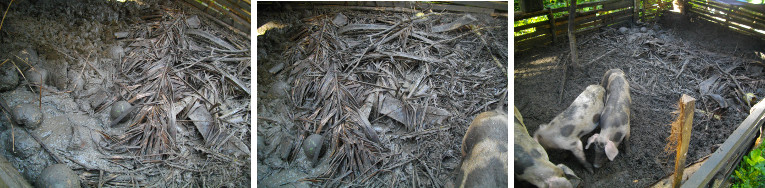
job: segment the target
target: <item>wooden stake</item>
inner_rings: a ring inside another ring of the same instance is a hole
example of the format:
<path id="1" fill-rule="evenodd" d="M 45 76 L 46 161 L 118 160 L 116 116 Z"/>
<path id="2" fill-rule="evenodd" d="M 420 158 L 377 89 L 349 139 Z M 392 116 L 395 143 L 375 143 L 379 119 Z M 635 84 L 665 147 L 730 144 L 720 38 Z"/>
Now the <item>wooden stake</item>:
<path id="1" fill-rule="evenodd" d="M 633 23 L 637 23 L 639 19 L 639 4 L 640 0 L 634 0 L 633 3 Z"/>
<path id="2" fill-rule="evenodd" d="M 678 117 L 677 121 L 680 121 L 680 133 L 682 134 L 677 137 L 678 141 L 678 147 L 675 159 L 675 177 L 673 183 L 673 187 L 676 188 L 680 187 L 682 180 L 688 146 L 691 134 L 696 99 L 688 95 L 683 94 L 679 102 L 679 108 L 680 114 Z"/>
<path id="3" fill-rule="evenodd" d="M 555 25 L 554 16 L 552 10 L 553 9 L 548 9 L 548 20 L 550 23 L 550 30 L 552 38 L 552 45 L 550 46 L 554 46 L 556 43 L 557 39 Z"/>
<path id="4" fill-rule="evenodd" d="M 577 61 L 578 57 L 577 56 L 576 40 L 575 35 L 575 24 L 576 8 L 577 0 L 569 0 L 570 2 L 569 10 L 568 29 L 568 35 L 569 39 L 570 49 L 572 64 L 575 67 L 579 67 L 579 65 Z"/>

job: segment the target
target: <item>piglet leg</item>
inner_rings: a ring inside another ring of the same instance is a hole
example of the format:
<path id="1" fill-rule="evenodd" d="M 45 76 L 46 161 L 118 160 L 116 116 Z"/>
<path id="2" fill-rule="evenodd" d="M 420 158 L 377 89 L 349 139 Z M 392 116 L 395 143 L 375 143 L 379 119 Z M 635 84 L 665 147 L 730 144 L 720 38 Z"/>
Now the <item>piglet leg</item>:
<path id="1" fill-rule="evenodd" d="M 588 162 L 587 162 L 583 148 L 583 145 L 581 141 L 577 139 L 575 148 L 571 148 L 573 149 L 572 151 L 575 156 L 580 163 L 584 166 L 589 173 L 593 173 L 592 165 Z"/>

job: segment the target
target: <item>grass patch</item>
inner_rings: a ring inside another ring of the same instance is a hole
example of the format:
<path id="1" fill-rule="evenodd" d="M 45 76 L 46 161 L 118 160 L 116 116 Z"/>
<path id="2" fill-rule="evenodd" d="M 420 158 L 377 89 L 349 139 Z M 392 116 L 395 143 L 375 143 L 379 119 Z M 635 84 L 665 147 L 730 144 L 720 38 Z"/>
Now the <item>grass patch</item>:
<path id="1" fill-rule="evenodd" d="M 761 187 L 765 186 L 765 157 L 763 157 L 763 149 L 765 145 L 761 145 L 753 150 L 747 155 L 743 159 L 739 166 L 731 177 L 733 179 L 731 187 L 734 188 L 746 188 Z"/>

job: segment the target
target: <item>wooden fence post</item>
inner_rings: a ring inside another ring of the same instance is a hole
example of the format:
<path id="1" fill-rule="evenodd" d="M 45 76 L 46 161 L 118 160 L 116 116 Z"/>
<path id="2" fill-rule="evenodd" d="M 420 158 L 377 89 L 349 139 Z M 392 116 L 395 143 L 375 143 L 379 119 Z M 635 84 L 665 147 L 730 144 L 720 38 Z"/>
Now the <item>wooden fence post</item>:
<path id="1" fill-rule="evenodd" d="M 633 23 L 637 23 L 639 20 L 639 4 L 640 0 L 633 0 Z"/>
<path id="2" fill-rule="evenodd" d="M 548 8 L 549 14 L 548 12 L 548 17 L 550 24 L 550 28 L 552 40 L 552 45 L 553 47 L 556 43 L 557 39 L 556 33 L 555 20 L 552 9 Z"/>
<path id="3" fill-rule="evenodd" d="M 571 57 L 572 63 L 573 66 L 578 68 L 579 66 L 578 62 L 577 61 L 578 57 L 577 56 L 577 51 L 575 33 L 575 24 L 576 8 L 577 0 L 569 0 L 570 3 L 569 8 L 568 30 L 568 34 L 569 40 Z"/>
<path id="4" fill-rule="evenodd" d="M 677 121 L 680 121 L 678 125 L 680 128 L 680 135 L 678 135 L 678 147 L 677 152 L 675 158 L 675 175 L 673 183 L 673 187 L 676 188 L 680 187 L 682 180 L 685 164 L 686 156 L 692 128 L 693 119 L 695 108 L 695 103 L 696 99 L 688 95 L 683 94 L 680 100 L 680 114 L 678 117 Z"/>

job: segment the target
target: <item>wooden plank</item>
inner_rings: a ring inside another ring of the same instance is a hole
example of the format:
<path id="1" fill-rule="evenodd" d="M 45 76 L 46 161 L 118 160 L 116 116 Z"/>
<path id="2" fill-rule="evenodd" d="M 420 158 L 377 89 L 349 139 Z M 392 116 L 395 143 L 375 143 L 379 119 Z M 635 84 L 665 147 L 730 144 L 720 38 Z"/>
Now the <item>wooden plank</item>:
<path id="1" fill-rule="evenodd" d="M 765 5 L 761 5 L 758 7 L 747 6 L 741 7 L 741 8 L 745 10 L 749 11 L 754 14 L 757 14 L 757 16 L 765 16 Z"/>
<path id="2" fill-rule="evenodd" d="M 535 32 L 522 35 L 514 37 L 515 41 L 521 41 L 525 39 L 531 38 L 543 35 L 549 35 L 550 33 L 551 32 L 547 29 L 537 29 Z"/>
<path id="3" fill-rule="evenodd" d="M 731 21 L 734 22 L 751 27 L 755 29 L 765 30 L 765 24 L 764 24 L 761 22 L 756 22 L 747 18 L 741 17 L 738 16 L 740 15 L 731 14 L 730 17 Z"/>
<path id="4" fill-rule="evenodd" d="M 525 25 L 516 27 L 514 27 L 514 32 L 516 32 L 527 29 L 536 27 L 538 29 L 542 29 L 543 26 L 547 26 L 543 28 L 546 29 L 550 27 L 549 25 L 550 21 L 549 20 L 547 21 L 542 21 Z"/>
<path id="5" fill-rule="evenodd" d="M 614 22 L 612 23 L 607 24 L 606 27 L 617 26 L 619 25 L 628 23 L 631 19 L 632 15 L 631 14 L 627 14 L 629 15 L 620 18 L 616 18 Z"/>
<path id="6" fill-rule="evenodd" d="M 484 8 L 489 8 L 494 9 L 507 11 L 508 9 L 508 5 L 510 5 L 506 2 L 496 2 L 476 1 L 446 1 L 454 4 L 463 5 L 467 5 L 479 7 Z"/>
<path id="7" fill-rule="evenodd" d="M 591 7 L 599 5 L 609 4 L 612 3 L 616 3 L 622 0 L 606 0 L 604 1 L 599 1 L 577 4 L 577 7 L 575 8 L 580 9 L 586 7 Z M 569 8 L 567 6 L 565 7 L 560 7 L 552 10 L 555 12 L 565 11 Z M 579 14 L 578 12 L 577 14 Z"/>
<path id="8" fill-rule="evenodd" d="M 585 29 L 580 29 L 583 27 L 579 27 L 579 30 L 576 31 L 576 34 L 584 34 L 593 30 L 596 29 L 604 27 L 614 25 L 629 23 L 632 17 L 632 14 L 627 14 L 624 16 L 616 18 L 613 22 L 603 23 L 602 23 L 597 26 Z M 561 34 L 555 34 L 558 36 L 554 39 L 556 40 L 564 41 L 566 38 L 567 31 L 563 30 L 563 32 L 558 32 Z"/>
<path id="9" fill-rule="evenodd" d="M 757 131 L 762 125 L 763 115 L 765 115 L 765 100 L 762 100 L 750 109 L 750 114 L 726 140 L 700 168 L 697 172 L 692 175 L 681 187 L 684 188 L 691 188 L 706 187 L 715 175 L 716 175 L 722 170 L 732 169 L 737 165 L 731 162 L 732 157 L 743 152 L 752 145 Z M 722 177 L 727 179 L 727 174 Z"/>
<path id="10" fill-rule="evenodd" d="M 431 9 L 434 11 L 447 11 L 466 12 L 481 13 L 490 14 L 494 13 L 494 9 L 476 7 L 472 7 L 453 5 L 433 4 L 423 3 L 417 2 L 416 4 L 421 7 L 427 9 Z"/>
<path id="11" fill-rule="evenodd" d="M 216 23 L 233 31 L 233 32 L 250 39 L 249 30 L 249 28 L 245 29 L 247 30 L 237 27 L 233 26 L 225 22 L 220 20 L 219 17 L 214 16 L 207 12 L 214 12 L 214 10 L 210 9 L 209 9 L 198 3 L 194 0 L 183 0 L 185 1 L 180 1 L 182 2 L 192 6 L 193 8 L 192 9 L 196 8 L 196 10 L 202 12 L 198 15 L 202 15 L 206 17 Z M 213 13 L 218 15 L 220 14 L 218 13 Z M 246 33 L 242 31 L 247 31 L 247 33 Z"/>
<path id="12" fill-rule="evenodd" d="M 699 6 L 706 8 L 710 8 L 730 14 L 735 14 L 750 18 L 756 20 L 760 22 L 765 22 L 765 16 L 760 16 L 755 14 L 755 12 L 747 12 L 745 8 L 741 7 L 731 7 L 730 5 L 715 3 L 710 3 L 708 4 L 697 0 L 693 0 L 691 4 Z M 705 10 L 700 10 L 706 12 L 708 12 Z"/>
<path id="13" fill-rule="evenodd" d="M 234 12 L 226 10 L 225 8 L 218 4 L 211 2 L 213 1 L 208 1 L 207 5 L 214 8 L 225 15 L 226 16 L 236 22 L 238 22 L 238 24 L 233 24 L 233 22 L 232 21 L 232 25 L 239 25 L 246 27 L 245 29 L 249 30 L 250 26 L 249 16 L 248 18 L 247 16 L 248 21 L 235 14 Z"/>
<path id="14" fill-rule="evenodd" d="M 737 29 L 731 29 L 734 31 L 738 32 L 742 34 L 756 36 L 762 36 L 762 34 L 754 31 L 753 29 L 748 29 L 734 24 L 730 24 L 726 22 L 714 19 L 716 17 L 725 19 L 724 18 L 722 14 L 714 13 L 710 13 L 702 10 L 698 10 L 698 8 L 691 8 L 690 10 L 697 15 L 705 18 L 709 21 L 715 20 L 714 21 L 714 23 L 725 27 L 732 27 Z M 731 20 L 735 20 L 733 17 Z"/>
<path id="15" fill-rule="evenodd" d="M 704 12 L 700 11 L 699 10 L 695 8 L 691 8 L 690 11 L 691 12 L 695 14 L 700 17 L 702 17 L 709 20 L 714 21 L 715 24 L 719 24 L 717 23 L 722 21 L 718 20 L 711 15 L 707 15 L 709 14 L 708 12 Z"/>
<path id="16" fill-rule="evenodd" d="M 594 22 L 591 24 L 598 24 L 593 27 L 576 31 L 576 34 L 581 34 L 586 32 L 604 27 L 605 27 L 611 23 L 612 22 L 606 22 L 603 21 L 599 22 Z M 623 20 L 628 18 L 632 15 L 628 14 L 625 14 L 621 17 L 616 17 L 618 18 L 613 20 L 618 20 L 622 19 Z M 619 15 L 615 15 L 613 16 L 617 16 Z"/>
<path id="17" fill-rule="evenodd" d="M 251 10 L 251 3 L 249 1 L 239 0 L 228 0 L 232 3 L 237 5 L 241 8 L 245 10 Z"/>
<path id="18" fill-rule="evenodd" d="M 593 15 L 586 17 L 578 18 L 576 22 L 578 28 L 581 28 L 580 24 L 584 24 L 591 21 L 601 19 L 613 14 L 628 14 L 628 11 L 630 10 L 623 10 L 625 11 L 621 11 L 609 14 L 598 16 L 597 17 Z M 556 22 L 556 29 L 558 24 L 559 25 L 567 24 L 567 20 L 566 22 Z M 560 29 L 556 30 L 556 35 L 559 34 L 563 34 L 558 31 L 565 30 L 563 29 Z M 562 32 L 565 33 L 567 32 Z"/>
<path id="19" fill-rule="evenodd" d="M 247 12 L 244 11 L 243 8 L 233 3 L 228 0 L 218 0 L 214 1 L 216 2 L 227 8 L 228 8 L 229 12 L 233 13 L 236 16 L 246 21 L 246 23 L 249 23 L 250 21 L 249 7 L 246 8 Z"/>
<path id="20" fill-rule="evenodd" d="M 530 13 L 515 14 L 514 17 L 514 21 L 518 21 L 526 19 L 533 17 L 540 16 L 547 14 L 548 11 L 546 10 L 541 10 L 543 11 L 538 11 Z"/>
<path id="21" fill-rule="evenodd" d="M 603 9 L 614 9 L 625 8 L 631 6 L 631 5 L 630 1 L 622 0 L 621 1 L 617 1 L 612 3 L 603 4 Z"/>
<path id="22" fill-rule="evenodd" d="M 594 17 L 589 18 L 578 21 L 575 23 L 578 24 L 586 23 L 588 22 L 597 20 L 602 19 L 609 17 L 618 16 L 626 14 L 628 14 L 628 12 L 626 11 L 621 11 L 617 12 L 601 15 Z M 603 10 L 606 11 L 611 11 L 609 10 Z M 613 8 L 612 10 L 614 10 Z"/>
<path id="23" fill-rule="evenodd" d="M 671 133 L 674 135 L 677 134 L 677 143 L 680 149 L 676 149 L 675 162 L 675 176 L 672 188 L 673 187 L 678 188 L 682 180 L 685 164 L 686 157 L 688 146 L 691 136 L 693 120 L 695 109 L 695 103 L 696 99 L 686 94 L 683 94 L 679 102 L 679 109 L 681 112 L 679 117 L 678 115 L 678 124 L 672 123 L 673 128 L 671 129 L 679 128 L 679 132 L 675 133 Z"/>
<path id="24" fill-rule="evenodd" d="M 517 42 L 515 44 L 516 47 L 539 47 L 544 46 L 549 43 L 550 43 L 551 39 L 549 36 L 543 36 L 535 38 L 534 38 L 523 41 Z"/>

